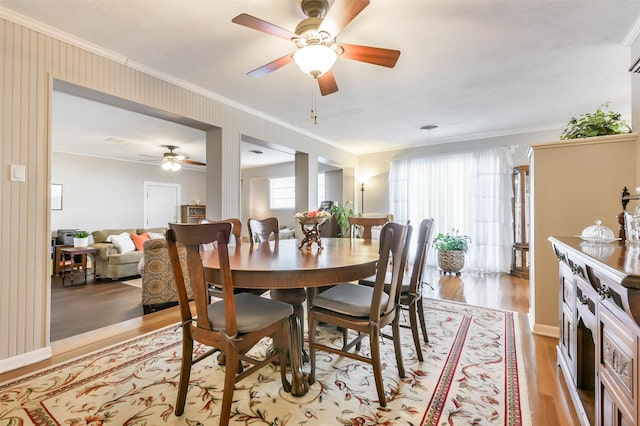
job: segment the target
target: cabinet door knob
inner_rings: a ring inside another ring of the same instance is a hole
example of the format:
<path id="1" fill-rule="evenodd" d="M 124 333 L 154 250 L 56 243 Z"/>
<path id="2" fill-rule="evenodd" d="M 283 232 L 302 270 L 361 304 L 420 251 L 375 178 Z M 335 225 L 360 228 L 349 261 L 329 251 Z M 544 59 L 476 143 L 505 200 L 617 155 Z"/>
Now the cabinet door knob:
<path id="1" fill-rule="evenodd" d="M 597 290 L 600 297 L 603 301 L 606 298 L 610 298 L 611 296 L 609 288 L 605 286 L 599 286 Z"/>
<path id="2" fill-rule="evenodd" d="M 578 298 L 579 302 L 583 305 L 587 305 L 589 299 L 585 296 L 578 296 Z"/>

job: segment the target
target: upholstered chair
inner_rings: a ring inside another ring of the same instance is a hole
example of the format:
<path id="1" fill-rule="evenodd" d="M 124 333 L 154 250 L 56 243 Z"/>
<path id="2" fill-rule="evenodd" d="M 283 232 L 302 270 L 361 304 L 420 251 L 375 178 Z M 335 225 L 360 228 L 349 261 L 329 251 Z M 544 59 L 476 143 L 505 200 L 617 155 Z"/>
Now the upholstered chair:
<path id="1" fill-rule="evenodd" d="M 167 242 L 165 239 L 153 239 L 143 242 L 144 255 L 142 261 L 141 278 L 142 276 L 142 300 L 143 310 L 145 314 L 169 307 L 177 305 L 179 299 L 173 270 L 170 264 Z M 187 296 L 191 300 L 193 297 L 188 277 L 185 276 Z M 186 252 L 183 251 L 180 255 L 185 258 Z"/>

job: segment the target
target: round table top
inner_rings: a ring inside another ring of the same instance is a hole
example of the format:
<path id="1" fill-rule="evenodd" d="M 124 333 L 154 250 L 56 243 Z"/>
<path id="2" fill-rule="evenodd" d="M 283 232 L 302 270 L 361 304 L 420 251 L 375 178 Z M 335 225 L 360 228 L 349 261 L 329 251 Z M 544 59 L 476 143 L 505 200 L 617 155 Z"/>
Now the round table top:
<path id="1" fill-rule="evenodd" d="M 368 240 L 341 238 L 322 238 L 323 251 L 318 251 L 314 243 L 312 250 L 298 249 L 299 241 L 295 239 L 290 239 L 258 244 L 241 244 L 237 246 L 229 246 L 229 259 L 235 286 L 246 288 L 294 288 L 322 286 L 361 279 L 375 274 L 376 263 L 379 257 L 377 240 Z M 216 250 L 209 250 L 201 253 L 207 282 L 219 283 L 219 264 Z"/>

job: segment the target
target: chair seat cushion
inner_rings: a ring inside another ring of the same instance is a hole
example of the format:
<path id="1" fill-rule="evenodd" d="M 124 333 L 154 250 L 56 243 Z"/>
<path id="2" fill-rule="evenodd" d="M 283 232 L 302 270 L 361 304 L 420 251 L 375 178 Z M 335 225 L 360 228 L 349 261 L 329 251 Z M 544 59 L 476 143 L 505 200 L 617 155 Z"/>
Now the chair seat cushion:
<path id="1" fill-rule="evenodd" d="M 239 333 L 246 333 L 255 331 L 268 326 L 289 316 L 293 313 L 293 307 L 289 304 L 265 298 L 249 293 L 240 293 L 234 295 L 236 308 L 236 316 Z M 207 310 L 211 325 L 214 330 L 225 330 L 224 301 L 221 300 L 208 306 Z"/>
<path id="2" fill-rule="evenodd" d="M 403 276 L 403 280 L 401 290 L 401 294 L 405 294 L 409 293 L 411 276 L 410 274 L 405 273 Z M 375 283 L 375 275 L 373 276 L 359 280 L 359 284 L 371 287 L 373 287 Z M 388 272 L 385 277 L 385 292 L 389 293 L 390 289 L 390 285 L 392 274 Z"/>
<path id="3" fill-rule="evenodd" d="M 322 308 L 343 314 L 356 317 L 368 317 L 371 310 L 371 305 L 374 289 L 371 287 L 349 283 L 344 283 L 332 287 L 316 296 L 313 300 L 313 305 Z M 382 310 L 386 307 L 389 298 L 387 294 L 383 292 L 382 297 Z"/>

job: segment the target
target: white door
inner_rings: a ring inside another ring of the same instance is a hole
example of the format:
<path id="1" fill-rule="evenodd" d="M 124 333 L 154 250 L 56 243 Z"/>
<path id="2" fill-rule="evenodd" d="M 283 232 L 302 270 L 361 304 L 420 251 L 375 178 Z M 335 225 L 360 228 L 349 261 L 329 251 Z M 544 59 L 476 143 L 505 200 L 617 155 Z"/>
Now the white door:
<path id="1" fill-rule="evenodd" d="M 178 222 L 178 218 L 180 197 L 180 185 L 176 184 L 149 182 L 144 182 L 144 191 L 145 197 L 144 210 L 145 218 L 144 220 L 145 228 L 167 227 L 169 222 L 173 223 Z"/>

